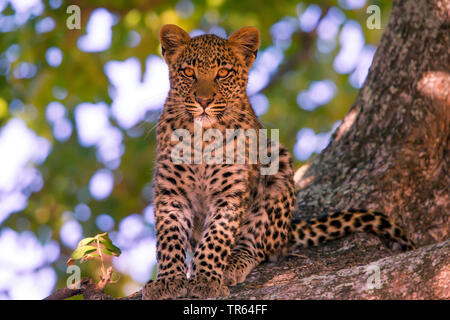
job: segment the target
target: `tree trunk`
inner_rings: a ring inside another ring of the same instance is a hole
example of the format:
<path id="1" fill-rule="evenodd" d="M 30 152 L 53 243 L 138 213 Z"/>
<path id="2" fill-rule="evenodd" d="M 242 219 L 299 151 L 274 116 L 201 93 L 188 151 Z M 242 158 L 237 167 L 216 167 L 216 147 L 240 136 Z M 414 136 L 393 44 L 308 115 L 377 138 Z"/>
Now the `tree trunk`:
<path id="1" fill-rule="evenodd" d="M 417 244 L 424 245 L 448 238 L 450 206 L 449 191 L 450 182 L 449 167 L 450 111 L 450 0 L 400 0 L 394 2 L 389 23 L 381 39 L 366 81 L 355 102 L 332 137 L 332 141 L 323 152 L 296 172 L 298 213 L 306 217 L 316 216 L 321 212 L 352 207 L 357 208 L 375 209 L 386 213 L 403 226 Z"/>

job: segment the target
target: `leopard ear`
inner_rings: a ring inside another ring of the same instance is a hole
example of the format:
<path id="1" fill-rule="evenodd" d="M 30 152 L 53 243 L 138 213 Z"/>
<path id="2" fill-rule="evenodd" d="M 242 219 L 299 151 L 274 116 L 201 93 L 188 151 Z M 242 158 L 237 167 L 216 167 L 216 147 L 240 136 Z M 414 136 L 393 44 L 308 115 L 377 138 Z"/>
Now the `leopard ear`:
<path id="1" fill-rule="evenodd" d="M 254 27 L 248 26 L 240 29 L 231 35 L 228 39 L 229 44 L 236 49 L 236 51 L 242 58 L 249 69 L 257 55 L 258 48 L 260 44 L 260 35 L 258 29 Z"/>
<path id="2" fill-rule="evenodd" d="M 168 63 L 171 57 L 183 47 L 185 46 L 190 39 L 189 34 L 181 28 L 175 25 L 171 24 L 167 24 L 162 27 L 160 31 L 160 41 L 162 50 L 162 54 Z"/>

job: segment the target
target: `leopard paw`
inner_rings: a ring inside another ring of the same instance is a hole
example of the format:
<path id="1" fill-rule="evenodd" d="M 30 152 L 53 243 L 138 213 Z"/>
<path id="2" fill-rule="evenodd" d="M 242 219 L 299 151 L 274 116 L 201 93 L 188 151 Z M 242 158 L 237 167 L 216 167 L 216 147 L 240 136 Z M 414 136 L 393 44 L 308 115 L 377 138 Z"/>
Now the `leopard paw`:
<path id="1" fill-rule="evenodd" d="M 238 284 L 244 282 L 246 278 L 251 271 L 258 263 L 253 257 L 244 256 L 239 254 L 231 256 L 225 269 L 223 275 L 224 284 L 228 286 L 233 286 Z"/>
<path id="2" fill-rule="evenodd" d="M 142 300 L 163 300 L 170 299 L 183 298 L 187 296 L 187 279 L 184 277 L 173 277 L 169 278 L 161 278 L 147 282 L 142 290 Z"/>
<path id="3" fill-rule="evenodd" d="M 215 298 L 223 296 L 226 296 L 230 294 L 228 287 L 224 285 L 217 279 L 213 279 L 206 277 L 200 276 L 189 279 L 188 288 L 188 296 L 192 298 L 204 299 L 211 298 Z"/>
<path id="4" fill-rule="evenodd" d="M 248 274 L 249 273 L 245 271 L 247 270 L 236 268 L 227 268 L 224 272 L 223 278 L 224 280 L 225 285 L 230 286 L 234 286 L 240 283 L 244 282 Z"/>

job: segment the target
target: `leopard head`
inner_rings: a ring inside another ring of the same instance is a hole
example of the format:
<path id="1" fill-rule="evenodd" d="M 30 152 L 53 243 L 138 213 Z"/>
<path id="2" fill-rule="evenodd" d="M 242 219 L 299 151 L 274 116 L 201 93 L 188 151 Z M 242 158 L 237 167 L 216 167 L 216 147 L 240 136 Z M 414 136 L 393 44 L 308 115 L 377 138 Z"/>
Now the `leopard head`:
<path id="1" fill-rule="evenodd" d="M 201 35 L 191 38 L 187 32 L 175 25 L 164 25 L 160 32 L 160 38 L 163 57 L 169 66 L 170 88 L 168 101 L 172 106 L 189 115 L 192 120 L 199 121 L 205 126 L 210 126 L 220 119 L 226 113 L 232 112 L 234 108 L 238 108 L 243 99 L 247 99 L 246 90 L 249 70 L 256 56 L 260 41 L 259 31 L 253 27 L 245 27 L 235 32 L 227 40 L 212 34 Z"/>

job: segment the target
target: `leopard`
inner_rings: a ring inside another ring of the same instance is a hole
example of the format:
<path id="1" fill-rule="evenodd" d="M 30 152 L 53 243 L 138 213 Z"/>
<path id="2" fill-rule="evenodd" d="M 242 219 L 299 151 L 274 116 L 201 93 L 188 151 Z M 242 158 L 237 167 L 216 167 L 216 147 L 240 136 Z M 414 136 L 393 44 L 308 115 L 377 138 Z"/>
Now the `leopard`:
<path id="1" fill-rule="evenodd" d="M 253 269 L 264 261 L 276 261 L 294 248 L 314 246 L 357 232 L 367 232 L 377 235 L 388 246 L 399 245 L 404 251 L 415 247 L 400 226 L 383 213 L 359 209 L 342 210 L 307 220 L 294 217 L 296 198 L 293 163 L 289 151 L 280 144 L 274 147 L 272 139 L 260 139 L 260 145 L 266 148 L 272 163 L 277 163 L 276 170 L 267 170 L 269 165 L 258 157 L 253 158 L 248 138 L 239 149 L 237 135 L 226 136 L 227 130 L 265 130 L 255 113 L 247 93 L 248 76 L 260 46 L 260 33 L 256 27 L 243 27 L 225 39 L 213 34 L 204 34 L 193 37 L 177 25 L 169 24 L 160 29 L 161 52 L 169 68 L 170 89 L 157 124 L 157 143 L 153 181 L 156 241 L 157 277 L 144 284 L 142 299 L 215 298 L 230 295 L 229 287 L 242 283 Z M 213 142 L 217 144 L 213 151 L 220 157 L 219 149 L 234 145 L 229 161 L 206 161 L 202 156 L 195 158 L 195 150 L 206 150 Z M 186 138 L 199 132 L 205 134 L 211 128 L 220 135 L 194 142 Z M 181 140 L 179 132 L 188 134 Z M 245 161 L 235 161 L 239 155 Z"/>

